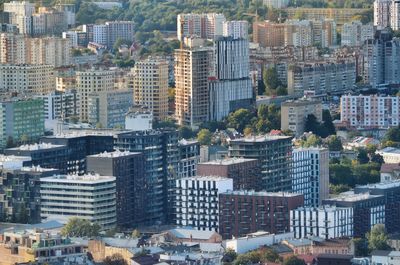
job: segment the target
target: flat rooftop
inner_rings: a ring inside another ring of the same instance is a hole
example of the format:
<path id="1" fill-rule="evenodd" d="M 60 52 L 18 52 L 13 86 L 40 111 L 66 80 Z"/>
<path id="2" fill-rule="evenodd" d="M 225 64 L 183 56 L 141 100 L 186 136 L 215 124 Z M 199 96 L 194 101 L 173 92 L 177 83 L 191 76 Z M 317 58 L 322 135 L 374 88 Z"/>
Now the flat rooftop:
<path id="1" fill-rule="evenodd" d="M 228 191 L 220 194 L 226 195 L 230 195 L 249 196 L 254 196 L 273 197 L 295 197 L 303 195 L 299 193 L 281 192 L 270 192 L 262 191 L 258 192 L 250 190 L 238 190 L 234 191 Z"/>
<path id="2" fill-rule="evenodd" d="M 400 149 L 393 147 L 387 147 L 383 149 L 377 151 L 377 153 L 387 153 L 396 154 L 400 154 Z"/>
<path id="3" fill-rule="evenodd" d="M 250 142 L 248 143 L 255 142 L 265 142 L 279 140 L 290 140 L 294 137 L 290 136 L 271 135 L 260 135 L 258 136 L 253 136 L 245 137 L 237 139 L 231 140 L 231 142 Z"/>
<path id="4" fill-rule="evenodd" d="M 84 175 L 56 175 L 49 177 L 45 177 L 40 179 L 41 182 L 63 183 L 70 183 L 85 184 L 89 184 L 102 183 L 115 181 L 116 178 L 112 176 L 101 176 L 97 174 L 88 174 Z"/>
<path id="5" fill-rule="evenodd" d="M 18 147 L 12 148 L 7 149 L 9 150 L 13 150 L 28 151 L 34 151 L 50 149 L 56 148 L 65 147 L 65 145 L 57 145 L 50 143 L 38 143 L 40 144 L 35 143 L 37 144 L 26 145 L 22 145 Z"/>
<path id="6" fill-rule="evenodd" d="M 222 159 L 209 161 L 207 162 L 199 163 L 199 165 L 230 165 L 237 164 L 241 163 L 254 161 L 258 161 L 258 159 L 237 158 L 225 158 L 227 159 Z"/>
<path id="7" fill-rule="evenodd" d="M 353 194 L 355 193 L 353 192 L 346 192 L 338 195 L 338 196 L 327 199 L 325 200 L 328 201 L 333 201 L 352 202 L 360 201 L 364 200 L 376 198 L 383 197 L 383 195 L 372 195 L 368 193 Z"/>
<path id="8" fill-rule="evenodd" d="M 113 152 L 105 152 L 93 155 L 87 156 L 89 157 L 93 157 L 110 158 L 114 158 L 128 156 L 132 155 L 141 154 L 140 152 L 136 152 L 124 151 L 117 150 Z"/>
<path id="9" fill-rule="evenodd" d="M 230 180 L 232 179 L 224 177 L 218 176 L 195 176 L 193 177 L 181 178 L 180 180 L 197 181 L 223 181 Z"/>
<path id="10" fill-rule="evenodd" d="M 397 180 L 388 181 L 384 182 L 376 183 L 371 184 L 363 185 L 356 186 L 356 188 L 365 189 L 387 189 L 391 188 L 400 187 L 400 181 L 399 179 Z"/>
<path id="11" fill-rule="evenodd" d="M 20 170 L 24 172 L 46 172 L 57 171 L 60 169 L 50 168 L 43 168 L 39 166 L 34 166 L 30 167 L 22 167 Z"/>
<path id="12" fill-rule="evenodd" d="M 0 157 L 0 165 L 5 162 L 21 162 L 30 161 L 32 160 L 31 157 L 27 156 L 21 156 L 9 155 L 5 155 L 1 154 Z"/>

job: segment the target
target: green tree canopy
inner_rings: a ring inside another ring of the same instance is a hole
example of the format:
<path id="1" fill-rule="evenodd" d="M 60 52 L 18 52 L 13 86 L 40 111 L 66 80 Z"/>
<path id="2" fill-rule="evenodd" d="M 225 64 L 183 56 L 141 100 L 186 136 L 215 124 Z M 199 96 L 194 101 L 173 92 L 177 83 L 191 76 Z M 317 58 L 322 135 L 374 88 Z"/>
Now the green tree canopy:
<path id="1" fill-rule="evenodd" d="M 106 265 L 128 265 L 128 264 L 121 254 L 117 253 L 115 253 L 110 256 L 107 256 L 104 260 L 103 264 Z"/>
<path id="2" fill-rule="evenodd" d="M 388 244 L 388 236 L 385 230 L 385 228 L 383 224 L 378 224 L 373 227 L 369 233 L 367 233 L 368 245 L 370 251 L 377 250 L 389 250 L 391 249 L 389 245 Z"/>
<path id="3" fill-rule="evenodd" d="M 343 149 L 342 141 L 341 140 L 338 136 L 334 135 L 328 137 L 328 142 L 327 140 L 328 147 L 330 151 L 342 151 Z"/>
<path id="4" fill-rule="evenodd" d="M 210 145 L 211 143 L 212 137 L 212 133 L 207 129 L 202 129 L 198 132 L 197 137 L 197 139 L 201 145 Z"/>
<path id="5" fill-rule="evenodd" d="M 99 225 L 95 223 L 92 223 L 88 220 L 74 217 L 69 219 L 68 223 L 63 227 L 61 231 L 62 235 L 72 237 L 91 237 L 98 236 L 99 234 L 100 229 L 100 225 Z"/>
<path id="6" fill-rule="evenodd" d="M 307 264 L 303 261 L 305 260 L 300 259 L 293 255 L 294 256 L 291 256 L 284 260 L 283 265 L 305 265 Z"/>

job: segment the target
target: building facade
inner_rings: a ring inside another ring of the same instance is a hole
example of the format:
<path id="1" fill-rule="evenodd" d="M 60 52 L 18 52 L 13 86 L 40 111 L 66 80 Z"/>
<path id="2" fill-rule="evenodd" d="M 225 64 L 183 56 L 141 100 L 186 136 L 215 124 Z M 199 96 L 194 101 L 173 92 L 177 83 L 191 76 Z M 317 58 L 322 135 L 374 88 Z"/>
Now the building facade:
<path id="1" fill-rule="evenodd" d="M 219 209 L 218 205 L 219 199 L 219 194 L 233 189 L 233 183 L 232 179 L 217 177 L 204 176 L 200 177 L 184 178 L 176 180 L 176 191 L 175 206 L 176 212 L 175 216 L 176 220 L 176 225 L 181 226 L 191 226 L 198 230 L 218 231 L 219 221 Z"/>
<path id="2" fill-rule="evenodd" d="M 146 203 L 145 199 L 147 191 L 146 189 L 144 155 L 141 153 L 115 151 L 108 153 L 106 152 L 95 155 L 87 156 L 87 172 L 93 172 L 105 176 L 114 176 L 116 179 L 116 203 L 117 225 L 121 227 L 126 227 L 130 228 L 135 226 L 144 222 L 145 218 L 145 213 Z"/>
<path id="3" fill-rule="evenodd" d="M 64 220 L 73 217 L 85 219 L 98 224 L 105 229 L 113 229 L 116 225 L 116 188 L 115 177 L 94 175 L 84 175 L 80 176 L 74 175 L 56 175 L 49 177 L 40 178 L 41 214 L 41 219 L 52 218 L 57 218 Z"/>
<path id="4" fill-rule="evenodd" d="M 178 40 L 182 41 L 184 37 L 188 37 L 195 36 L 202 38 L 209 39 L 214 39 L 218 37 L 223 35 L 223 24 L 226 20 L 224 15 L 216 13 L 200 14 L 189 13 L 187 14 L 178 14 L 177 19 L 177 34 Z"/>
<path id="5" fill-rule="evenodd" d="M 289 217 L 290 211 L 304 205 L 303 195 L 297 194 L 280 192 L 276 193 L 245 191 L 240 191 L 229 191 L 220 194 L 219 201 L 219 232 L 224 239 L 229 239 L 242 236 L 259 231 L 264 231 L 277 234 L 285 233 L 290 231 L 290 221 Z"/>
<path id="6" fill-rule="evenodd" d="M 351 128 L 363 129 L 395 127 L 399 125 L 400 119 L 400 102 L 398 97 L 394 96 L 365 95 L 343 95 L 340 100 L 340 121 Z"/>
<path id="7" fill-rule="evenodd" d="M 304 205 L 307 207 L 317 207 L 321 205 L 323 200 L 329 198 L 329 150 L 324 148 L 314 147 L 308 148 L 298 148 L 293 150 L 292 188 L 292 192 L 299 193 L 304 195 Z"/>
<path id="8" fill-rule="evenodd" d="M 223 24 L 223 36 L 226 37 L 231 37 L 234 39 L 248 39 L 249 24 L 248 21 L 242 20 L 240 21 L 225 21 Z"/>
<path id="9" fill-rule="evenodd" d="M 317 208 L 313 207 L 302 207 L 295 209 L 290 212 L 290 226 L 295 238 L 301 239 L 303 238 L 318 237 L 326 239 L 349 237 L 353 237 L 353 208 L 329 206 L 322 206 Z"/>
<path id="10" fill-rule="evenodd" d="M 259 159 L 263 175 L 262 180 L 260 185 L 261 189 L 271 192 L 286 191 L 291 191 L 292 189 L 291 177 L 290 173 L 292 169 L 292 137 L 286 136 L 273 136 L 266 135 L 262 136 L 253 136 L 246 138 L 235 139 L 230 141 L 229 146 L 229 157 L 240 157 L 252 159 Z"/>

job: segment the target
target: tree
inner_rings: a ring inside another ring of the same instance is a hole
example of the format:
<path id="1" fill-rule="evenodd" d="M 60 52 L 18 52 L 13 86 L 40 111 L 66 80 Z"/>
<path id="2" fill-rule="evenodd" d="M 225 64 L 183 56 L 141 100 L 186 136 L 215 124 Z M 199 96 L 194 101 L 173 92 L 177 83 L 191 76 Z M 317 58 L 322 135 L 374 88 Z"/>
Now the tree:
<path id="1" fill-rule="evenodd" d="M 187 126 L 182 126 L 178 128 L 178 130 L 179 138 L 188 139 L 192 138 L 194 135 L 194 134 L 191 128 Z"/>
<path id="2" fill-rule="evenodd" d="M 61 231 L 62 235 L 72 237 L 91 237 L 98 236 L 99 234 L 100 229 L 100 225 L 96 224 L 97 223 L 92 223 L 88 220 L 75 217 L 69 219 L 68 223 L 63 227 Z"/>
<path id="3" fill-rule="evenodd" d="M 364 238 L 355 238 L 351 241 L 353 241 L 355 254 L 356 257 L 365 257 L 369 255 L 368 250 L 368 243 L 366 239 Z"/>
<path id="4" fill-rule="evenodd" d="M 363 148 L 359 148 L 358 150 L 357 159 L 360 164 L 365 164 L 369 162 L 369 159 L 367 151 Z"/>
<path id="5" fill-rule="evenodd" d="M 306 119 L 304 131 L 307 132 L 313 132 L 311 133 L 316 134 L 319 128 L 319 122 L 317 120 L 316 116 L 312 114 L 309 114 Z"/>
<path id="6" fill-rule="evenodd" d="M 308 137 L 307 139 L 302 141 L 301 144 L 301 146 L 306 147 L 316 147 L 321 145 L 322 143 L 322 139 L 316 135 L 314 134 L 313 134 L 309 136 Z"/>
<path id="7" fill-rule="evenodd" d="M 251 120 L 254 116 L 249 110 L 245 109 L 239 109 L 234 112 L 229 114 L 227 118 L 227 127 L 229 128 L 233 128 L 241 132 L 246 128 L 249 123 L 250 125 Z"/>
<path id="8" fill-rule="evenodd" d="M 250 127 L 246 127 L 244 130 L 243 134 L 246 136 L 249 136 L 253 134 L 253 129 Z"/>
<path id="9" fill-rule="evenodd" d="M 370 251 L 377 250 L 389 250 L 391 249 L 387 242 L 388 242 L 388 236 L 385 230 L 385 228 L 383 224 L 378 224 L 373 227 L 369 233 L 367 233 L 368 247 Z"/>
<path id="10" fill-rule="evenodd" d="M 331 184 L 329 185 L 330 193 L 331 194 L 339 194 L 350 190 L 351 188 L 350 186 L 342 184 L 334 185 L 335 184 Z"/>
<path id="11" fill-rule="evenodd" d="M 201 145 L 210 145 L 211 143 L 212 137 L 212 133 L 207 129 L 202 129 L 198 132 L 197 137 L 197 139 Z"/>
<path id="12" fill-rule="evenodd" d="M 391 141 L 389 142 L 399 143 L 400 141 L 400 126 L 397 127 L 389 128 L 385 135 L 382 142 L 383 142 L 384 146 L 386 142 Z"/>
<path id="13" fill-rule="evenodd" d="M 121 254 L 117 253 L 115 253 L 110 256 L 107 256 L 104 260 L 103 264 L 106 265 L 128 265 L 128 264 Z"/>
<path id="14" fill-rule="evenodd" d="M 326 131 L 327 134 L 328 135 L 326 136 L 335 134 L 336 131 L 332 121 L 332 118 L 329 110 L 323 110 L 322 115 L 323 125 Z M 325 136 L 320 136 L 323 137 Z"/>
<path id="15" fill-rule="evenodd" d="M 29 136 L 25 134 L 23 134 L 20 138 L 21 143 L 23 144 L 27 144 L 29 140 Z"/>
<path id="16" fill-rule="evenodd" d="M 337 136 L 335 135 L 333 135 L 328 138 L 328 147 L 330 151 L 342 151 L 343 149 L 343 147 L 341 139 Z"/>
<path id="17" fill-rule="evenodd" d="M 140 231 L 136 229 L 135 228 L 132 232 L 131 237 L 134 238 L 139 238 L 141 235 Z"/>
<path id="18" fill-rule="evenodd" d="M 237 255 L 235 251 L 233 249 L 230 248 L 226 249 L 226 250 L 224 254 L 222 262 L 223 261 L 225 263 L 230 263 L 234 261 L 236 259 Z"/>
<path id="19" fill-rule="evenodd" d="M 339 164 L 330 164 L 329 167 L 330 183 L 337 185 L 341 184 L 353 187 L 355 183 L 354 184 L 354 179 L 351 168 L 351 165 L 345 165 L 341 163 Z"/>
<path id="20" fill-rule="evenodd" d="M 266 249 L 263 254 L 262 257 L 264 261 L 273 262 L 275 262 L 279 260 L 279 256 L 276 252 L 271 249 Z"/>
<path id="21" fill-rule="evenodd" d="M 278 73 L 275 67 L 271 67 L 267 69 L 264 69 L 263 74 L 263 78 L 265 86 L 268 90 L 276 90 L 281 84 L 281 83 L 278 78 Z"/>
<path id="22" fill-rule="evenodd" d="M 383 159 L 382 155 L 374 153 L 374 154 L 371 155 L 370 161 L 374 163 L 376 163 L 380 165 L 382 165 L 384 163 L 384 159 Z"/>
<path id="23" fill-rule="evenodd" d="M 307 264 L 303 261 L 305 260 L 300 259 L 293 255 L 294 256 L 291 256 L 284 260 L 283 265 L 305 265 Z"/>

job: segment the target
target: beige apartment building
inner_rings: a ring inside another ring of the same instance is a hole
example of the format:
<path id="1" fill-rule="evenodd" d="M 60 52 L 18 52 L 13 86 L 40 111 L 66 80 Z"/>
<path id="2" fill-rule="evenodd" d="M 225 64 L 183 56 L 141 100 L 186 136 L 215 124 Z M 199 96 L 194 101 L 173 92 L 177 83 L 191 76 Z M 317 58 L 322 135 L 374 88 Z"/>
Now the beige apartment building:
<path id="1" fill-rule="evenodd" d="M 46 94 L 51 92 L 55 90 L 56 85 L 53 66 L 47 65 L 22 65 L 0 64 L 0 93 L 16 92 L 22 94 L 30 95 L 31 94 Z"/>
<path id="2" fill-rule="evenodd" d="M 97 92 L 110 91 L 114 89 L 115 71 L 107 70 L 100 70 L 102 69 L 96 70 L 92 69 L 87 71 L 76 71 L 76 82 L 77 94 L 80 99 L 81 106 L 80 113 L 80 121 L 88 121 L 88 113 L 89 115 L 88 106 L 88 98 L 89 94 Z"/>
<path id="3" fill-rule="evenodd" d="M 300 99 L 294 101 L 292 100 L 282 103 L 281 108 L 281 130 L 289 130 L 296 134 L 294 136 L 299 136 L 304 133 L 305 123 L 308 115 L 313 114 L 317 119 L 320 123 L 322 120 L 322 102 L 317 100 Z"/>
<path id="4" fill-rule="evenodd" d="M 285 24 L 281 23 L 276 23 L 268 21 L 261 22 L 257 22 L 253 23 L 253 41 L 260 44 L 260 46 L 264 47 L 268 47 L 285 46 Z"/>
<path id="5" fill-rule="evenodd" d="M 0 63 L 5 64 L 42 64 L 51 65 L 55 67 L 66 66 L 71 64 L 71 50 L 72 48 L 70 40 L 56 37 L 36 38 L 29 38 L 23 35 L 8 33 L 2 33 L 0 36 Z"/>
<path id="6" fill-rule="evenodd" d="M 153 113 L 153 117 L 159 120 L 165 119 L 168 115 L 168 63 L 166 60 L 158 58 L 148 58 L 148 59 L 139 61 L 135 63 L 135 66 L 132 70 L 131 75 L 130 88 L 132 88 L 134 92 L 133 100 L 135 105 L 146 106 Z"/>
<path id="7" fill-rule="evenodd" d="M 212 64 L 213 48 L 194 48 L 192 49 L 179 49 L 175 50 L 175 74 L 176 92 L 175 100 L 176 107 L 175 114 L 178 124 L 194 127 L 208 120 L 209 108 L 208 79 L 212 70 Z"/>

